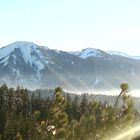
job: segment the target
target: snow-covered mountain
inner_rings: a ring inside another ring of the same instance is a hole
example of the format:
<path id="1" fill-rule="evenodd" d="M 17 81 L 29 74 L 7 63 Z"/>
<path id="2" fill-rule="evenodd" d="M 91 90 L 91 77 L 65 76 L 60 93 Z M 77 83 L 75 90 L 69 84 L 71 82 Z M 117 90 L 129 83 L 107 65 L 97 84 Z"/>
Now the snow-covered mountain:
<path id="1" fill-rule="evenodd" d="M 41 51 L 41 47 L 34 44 L 35 43 L 29 42 L 16 42 L 0 49 L 0 64 L 4 65 L 4 66 L 8 65 L 9 62 L 10 64 L 10 60 L 13 60 L 13 63 L 16 65 L 17 60 L 15 59 L 18 59 L 17 55 L 21 54 L 21 58 L 23 59 L 25 63 L 31 65 L 29 66 L 33 68 L 38 71 L 39 71 L 45 68 L 45 64 L 46 66 L 49 62 L 48 57 L 44 55 L 45 54 Z"/>
<path id="2" fill-rule="evenodd" d="M 53 88 L 56 86 L 61 86 L 67 90 L 80 90 L 84 91 L 98 89 L 110 89 L 119 87 L 120 83 L 125 81 L 129 83 L 132 88 L 140 88 L 140 60 L 120 53 L 110 52 L 106 52 L 98 49 L 88 48 L 78 52 L 67 52 L 56 50 L 52 50 L 48 48 L 43 46 L 39 46 L 31 42 L 16 42 L 11 44 L 0 49 L 0 83 L 6 83 L 13 86 L 22 85 L 29 88 Z"/>
<path id="3" fill-rule="evenodd" d="M 41 71 L 45 69 L 45 67 L 53 62 L 47 52 L 48 48 L 42 47 L 39 46 L 31 42 L 17 42 L 13 43 L 0 49 L 0 67 L 1 75 L 0 80 L 1 82 L 5 82 L 11 84 L 17 85 L 18 84 L 22 85 L 22 84 L 26 86 L 30 83 L 33 85 L 38 85 L 38 81 L 39 81 L 41 77 L 40 76 Z"/>

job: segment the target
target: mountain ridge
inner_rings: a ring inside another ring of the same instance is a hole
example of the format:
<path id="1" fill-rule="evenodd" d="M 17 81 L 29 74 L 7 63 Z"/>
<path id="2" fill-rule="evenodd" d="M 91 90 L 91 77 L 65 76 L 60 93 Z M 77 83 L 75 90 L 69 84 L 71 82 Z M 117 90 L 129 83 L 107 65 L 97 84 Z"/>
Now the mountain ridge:
<path id="1" fill-rule="evenodd" d="M 88 90 L 109 89 L 113 89 L 118 87 L 121 82 L 125 81 L 131 84 L 135 88 L 140 88 L 139 84 L 140 80 L 139 76 L 140 74 L 140 59 L 135 59 L 131 57 L 125 56 L 110 52 L 103 51 L 99 49 L 91 48 L 87 48 L 77 52 L 69 52 L 58 50 L 53 50 L 47 47 L 37 45 L 32 42 L 24 42 L 18 41 L 4 47 L 0 49 L 0 70 L 1 74 L 0 79 L 0 83 L 7 83 L 13 86 L 22 85 L 28 88 L 52 88 L 56 86 L 61 86 L 67 90 L 80 90 L 84 91 Z"/>
<path id="2" fill-rule="evenodd" d="M 134 59 L 140 59 L 140 56 L 129 55 L 126 53 L 119 51 L 109 51 L 111 50 L 106 51 L 95 48 L 85 48 L 80 51 L 73 51 L 73 52 L 61 50 L 55 49 L 51 49 L 45 46 L 35 44 L 35 43 L 27 41 L 17 41 L 15 42 L 0 48 L 0 50 L 6 48 L 4 47 L 13 46 L 17 46 L 17 48 L 22 45 L 22 46 L 26 47 L 27 45 L 27 47 L 32 46 L 42 47 L 43 48 L 53 50 L 57 52 L 65 52 L 76 55 L 80 57 L 79 54 L 80 53 L 84 52 L 85 53 L 87 51 L 96 53 L 100 53 L 100 51 L 105 52 L 112 55 L 117 55 L 126 57 Z M 96 58 L 96 55 L 92 55 L 95 56 Z M 0 58 L 2 57 L 1 55 Z M 87 57 L 88 59 L 88 56 Z"/>

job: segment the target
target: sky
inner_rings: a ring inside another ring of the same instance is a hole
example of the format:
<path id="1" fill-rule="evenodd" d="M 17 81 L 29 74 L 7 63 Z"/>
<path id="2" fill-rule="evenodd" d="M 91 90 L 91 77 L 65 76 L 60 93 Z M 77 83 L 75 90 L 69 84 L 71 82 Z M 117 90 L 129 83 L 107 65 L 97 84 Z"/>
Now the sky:
<path id="1" fill-rule="evenodd" d="M 0 47 L 7 45 L 16 41 L 28 41 L 54 49 L 69 51 L 77 51 L 81 50 L 85 48 L 95 48 L 103 50 L 112 50 L 125 52 L 131 55 L 136 55 L 140 56 L 140 0 L 0 0 Z"/>

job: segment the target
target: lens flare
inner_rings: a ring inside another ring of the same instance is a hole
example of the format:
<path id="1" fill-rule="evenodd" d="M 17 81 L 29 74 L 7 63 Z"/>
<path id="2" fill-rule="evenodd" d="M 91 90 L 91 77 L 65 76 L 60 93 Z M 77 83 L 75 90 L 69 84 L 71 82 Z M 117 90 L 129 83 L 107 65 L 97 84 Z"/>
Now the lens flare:
<path id="1" fill-rule="evenodd" d="M 140 124 L 138 125 L 137 125 L 127 130 L 126 130 L 122 133 L 116 136 L 113 136 L 109 139 L 112 140 L 126 140 L 124 139 L 129 140 L 134 140 L 139 137 L 140 137 Z"/>

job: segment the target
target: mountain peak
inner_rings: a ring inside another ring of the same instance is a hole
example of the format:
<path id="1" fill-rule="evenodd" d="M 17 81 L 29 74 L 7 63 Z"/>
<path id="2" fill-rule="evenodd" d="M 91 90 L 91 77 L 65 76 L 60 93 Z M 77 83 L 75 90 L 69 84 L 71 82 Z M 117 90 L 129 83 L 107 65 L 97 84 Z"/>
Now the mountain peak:
<path id="1" fill-rule="evenodd" d="M 86 49 L 82 49 L 82 51 L 97 51 L 99 49 L 93 48 L 84 48 Z"/>
<path id="2" fill-rule="evenodd" d="M 28 42 L 19 41 L 15 42 L 11 44 L 0 49 L 0 60 L 5 63 L 2 63 L 6 66 L 7 63 L 8 65 L 8 61 L 10 57 L 11 56 L 12 56 L 14 60 L 12 61 L 16 62 L 17 57 L 18 59 L 18 56 L 19 52 L 22 59 L 23 59 L 25 63 L 30 65 L 32 67 L 36 67 L 37 70 L 41 70 L 44 69 L 46 64 L 48 64 L 47 58 L 44 56 L 40 46 L 37 45 L 32 42 Z M 17 52 L 18 50 L 18 54 Z"/>
<path id="3" fill-rule="evenodd" d="M 33 43 L 34 42 L 22 41 L 17 41 L 9 45 L 37 45 Z"/>
<path id="4" fill-rule="evenodd" d="M 9 45 L 4 47 L 0 49 L 0 59 L 7 57 L 8 55 L 15 51 L 15 49 L 20 49 L 20 50 L 23 54 L 30 53 L 32 49 L 36 49 L 38 46 L 31 42 L 28 42 L 18 41 L 16 42 L 15 42 L 11 44 L 9 44 Z"/>
<path id="5" fill-rule="evenodd" d="M 102 57 L 102 53 L 99 49 L 91 48 L 85 48 L 87 49 L 82 49 L 84 50 L 80 51 L 73 53 L 73 54 L 78 56 L 83 59 L 85 59 L 89 57 Z"/>

